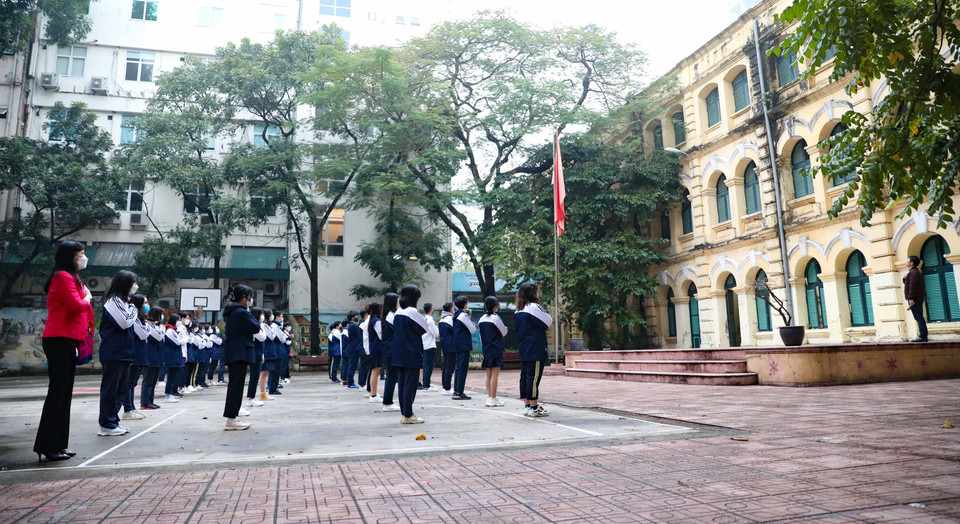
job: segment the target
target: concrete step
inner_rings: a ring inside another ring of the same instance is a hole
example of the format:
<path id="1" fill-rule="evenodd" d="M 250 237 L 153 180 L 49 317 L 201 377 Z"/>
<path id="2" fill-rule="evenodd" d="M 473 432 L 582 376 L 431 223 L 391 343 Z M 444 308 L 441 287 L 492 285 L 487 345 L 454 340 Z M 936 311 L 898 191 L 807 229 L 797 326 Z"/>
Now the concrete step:
<path id="1" fill-rule="evenodd" d="M 714 374 L 727 373 L 743 373 L 747 372 L 746 360 L 578 360 L 573 362 L 573 369 L 594 370 L 610 370 L 633 371 L 690 373 L 710 373 Z"/>
<path id="2" fill-rule="evenodd" d="M 684 350 L 672 349 L 662 350 L 658 349 L 648 350 L 590 351 L 570 352 L 565 353 L 568 360 L 580 359 L 585 360 L 689 360 L 742 360 L 746 358 L 745 349 L 692 349 Z"/>
<path id="3" fill-rule="evenodd" d="M 685 373 L 607 370 L 594 370 L 569 368 L 565 371 L 568 376 L 618 380 L 678 384 L 722 386 L 754 385 L 758 383 L 757 373 Z"/>

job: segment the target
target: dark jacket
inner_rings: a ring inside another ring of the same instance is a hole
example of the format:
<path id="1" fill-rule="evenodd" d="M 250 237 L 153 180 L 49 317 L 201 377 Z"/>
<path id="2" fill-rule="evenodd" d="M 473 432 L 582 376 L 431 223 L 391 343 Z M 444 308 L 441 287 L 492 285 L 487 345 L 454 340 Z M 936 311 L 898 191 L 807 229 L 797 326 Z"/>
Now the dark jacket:
<path id="1" fill-rule="evenodd" d="M 548 361 L 546 332 L 552 322 L 552 317 L 538 304 L 532 303 L 526 305 L 523 309 L 515 313 L 514 320 L 519 341 L 518 346 L 520 361 Z"/>
<path id="2" fill-rule="evenodd" d="M 348 342 L 342 349 L 343 355 L 348 356 L 362 351 L 362 338 L 363 334 L 361 329 L 356 322 L 350 322 L 348 326 Z"/>
<path id="3" fill-rule="evenodd" d="M 918 303 L 924 301 L 926 297 L 925 284 L 923 276 L 919 268 L 913 267 L 903 279 L 905 296 L 907 300 L 912 300 Z"/>
<path id="4" fill-rule="evenodd" d="M 115 296 L 108 299 L 103 308 L 100 330 L 101 343 L 99 353 L 100 362 L 134 362 L 136 353 L 135 344 L 135 336 L 133 326 L 137 319 L 137 311 L 133 305 L 123 301 Z"/>
<path id="5" fill-rule="evenodd" d="M 252 336 L 260 332 L 260 324 L 244 306 L 232 303 L 225 307 L 223 315 L 225 323 L 225 337 L 222 345 L 223 359 L 225 363 L 237 361 L 242 361 L 250 363 L 254 363 L 254 340 Z"/>

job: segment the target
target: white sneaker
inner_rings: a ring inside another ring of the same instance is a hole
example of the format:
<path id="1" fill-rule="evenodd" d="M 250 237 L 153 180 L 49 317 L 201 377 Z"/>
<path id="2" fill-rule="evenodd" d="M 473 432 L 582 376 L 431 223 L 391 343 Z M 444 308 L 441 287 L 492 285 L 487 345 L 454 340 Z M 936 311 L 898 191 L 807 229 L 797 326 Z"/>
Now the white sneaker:
<path id="1" fill-rule="evenodd" d="M 123 420 L 141 420 L 146 418 L 147 416 L 135 410 L 130 411 L 126 411 L 122 417 Z"/>
<path id="2" fill-rule="evenodd" d="M 118 424 L 118 428 L 123 430 L 127 433 L 129 433 L 131 431 L 130 428 L 123 426 Z"/>
<path id="3" fill-rule="evenodd" d="M 414 416 L 410 416 L 412 417 L 402 417 L 401 422 L 403 424 L 420 424 L 424 423 L 424 419 Z"/>
<path id="4" fill-rule="evenodd" d="M 283 384 L 290 384 L 291 382 L 292 381 L 288 378 L 282 380 Z"/>
<path id="5" fill-rule="evenodd" d="M 256 407 L 263 406 L 264 402 L 255 398 L 249 400 L 248 405 L 250 407 Z"/>
<path id="6" fill-rule="evenodd" d="M 194 392 L 198 391 L 198 389 L 192 386 L 189 386 L 184 390 L 190 393 L 194 393 Z"/>
<path id="7" fill-rule="evenodd" d="M 238 415 L 239 416 L 250 416 L 251 412 L 241 407 L 239 410 Z"/>
<path id="8" fill-rule="evenodd" d="M 97 434 L 99 436 L 120 436 L 126 434 L 127 430 L 122 428 L 118 426 L 117 428 L 110 428 L 100 427 Z"/>
<path id="9" fill-rule="evenodd" d="M 497 405 L 494 399 L 488 397 L 486 401 L 485 402 L 485 407 L 497 407 Z"/>
<path id="10" fill-rule="evenodd" d="M 431 386 L 427 388 L 426 387 L 425 391 L 436 392 L 438 391 L 438 388 L 434 387 L 435 386 Z"/>
<path id="11" fill-rule="evenodd" d="M 442 396 L 443 395 L 452 395 L 453 393 L 454 392 L 450 389 L 445 389 L 441 391 Z"/>
<path id="12" fill-rule="evenodd" d="M 165 381 L 158 381 L 156 385 L 157 387 L 161 387 L 161 388 L 165 386 Z"/>
<path id="13" fill-rule="evenodd" d="M 395 404 L 390 404 L 386 405 L 383 405 L 382 411 L 385 412 L 395 412 L 400 411 L 400 407 Z"/>
<path id="14" fill-rule="evenodd" d="M 167 395 L 164 400 L 164 402 L 169 403 L 176 403 L 180 401 L 180 399 L 172 395 Z"/>
<path id="15" fill-rule="evenodd" d="M 505 406 L 505 403 L 497 398 L 493 398 L 494 406 L 495 407 L 500 407 Z"/>
<path id="16" fill-rule="evenodd" d="M 369 399 L 369 403 L 382 403 L 382 397 L 378 396 L 371 396 Z"/>
<path id="17" fill-rule="evenodd" d="M 230 431 L 245 430 L 249 428 L 252 424 L 236 420 L 232 421 L 232 422 L 228 420 L 225 426 L 224 431 Z"/>

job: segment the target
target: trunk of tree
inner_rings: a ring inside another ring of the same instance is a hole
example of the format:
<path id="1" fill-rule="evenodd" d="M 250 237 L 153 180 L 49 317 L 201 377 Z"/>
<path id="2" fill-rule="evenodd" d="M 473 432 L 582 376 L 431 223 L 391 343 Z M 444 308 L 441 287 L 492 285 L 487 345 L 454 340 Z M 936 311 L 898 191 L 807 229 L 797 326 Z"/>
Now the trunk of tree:
<path id="1" fill-rule="evenodd" d="M 310 224 L 310 238 L 309 242 L 310 256 L 311 261 L 309 274 L 310 280 L 310 304 L 311 318 L 310 323 L 311 329 L 310 331 L 311 353 L 319 354 L 320 350 L 319 317 L 319 269 L 318 258 L 320 230 L 322 226 L 318 221 L 315 211 L 311 209 L 308 212 Z"/>
<path id="2" fill-rule="evenodd" d="M 213 280 L 213 289 L 220 289 L 220 279 L 221 257 L 214 257 Z M 216 325 L 219 311 L 212 311 L 212 323 Z"/>

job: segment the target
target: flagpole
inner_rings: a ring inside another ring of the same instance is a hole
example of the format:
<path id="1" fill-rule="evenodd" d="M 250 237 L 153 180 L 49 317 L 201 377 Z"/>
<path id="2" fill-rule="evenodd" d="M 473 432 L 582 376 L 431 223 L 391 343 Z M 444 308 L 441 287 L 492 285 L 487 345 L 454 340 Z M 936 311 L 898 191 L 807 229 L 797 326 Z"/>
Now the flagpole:
<path id="1" fill-rule="evenodd" d="M 559 224 L 557 221 L 557 205 L 554 201 L 555 219 L 554 228 L 555 274 L 555 308 L 554 308 L 556 320 L 554 328 L 555 334 L 554 338 L 555 346 L 555 355 L 554 362 L 559 364 L 560 330 L 560 319 L 559 298 L 560 294 L 559 279 L 559 253 L 558 248 Z M 559 129 L 557 129 L 555 134 L 554 155 L 554 174 L 555 183 L 560 182 L 556 179 L 557 167 L 557 151 L 559 147 Z M 556 200 L 558 191 L 555 187 L 554 192 L 554 199 Z"/>

